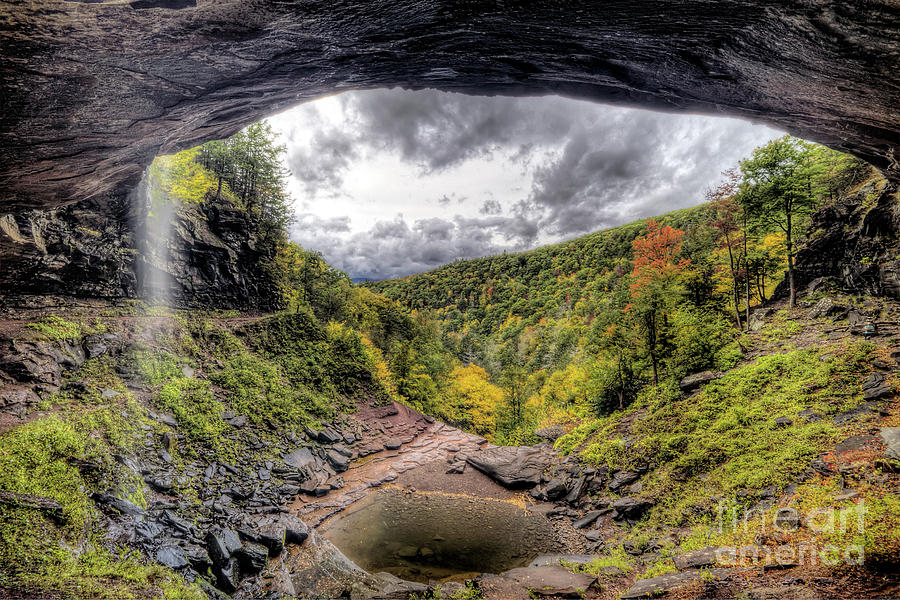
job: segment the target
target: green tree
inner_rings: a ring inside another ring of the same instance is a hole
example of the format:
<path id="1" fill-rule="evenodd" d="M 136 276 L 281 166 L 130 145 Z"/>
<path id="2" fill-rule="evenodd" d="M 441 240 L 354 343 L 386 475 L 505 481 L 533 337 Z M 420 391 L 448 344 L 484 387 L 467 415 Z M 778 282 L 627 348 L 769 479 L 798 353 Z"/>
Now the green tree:
<path id="1" fill-rule="evenodd" d="M 791 308 L 796 307 L 796 290 L 794 266 L 795 244 L 797 231 L 802 222 L 802 218 L 812 213 L 817 207 L 824 164 L 817 159 L 816 145 L 789 136 L 784 136 L 755 150 L 750 158 L 739 163 L 743 178 L 738 199 L 746 212 L 765 230 L 780 229 L 785 235 L 786 256 L 788 265 L 789 302 Z"/>
<path id="2" fill-rule="evenodd" d="M 718 232 L 720 247 L 727 251 L 728 261 L 728 266 L 732 282 L 732 297 L 735 320 L 738 329 L 742 329 L 742 324 L 740 312 L 740 284 L 742 273 L 742 268 L 746 261 L 746 252 L 745 233 L 741 227 L 741 220 L 744 216 L 742 208 L 735 199 L 739 181 L 739 175 L 732 170 L 725 173 L 727 179 L 716 188 L 707 192 L 706 199 L 710 204 L 712 215 L 711 226 Z"/>
<path id="3" fill-rule="evenodd" d="M 263 121 L 251 125 L 237 134 L 227 139 L 206 143 L 199 148 L 196 160 L 214 175 L 216 183 L 214 193 L 210 192 L 215 202 L 227 198 L 245 210 L 255 219 L 258 244 L 265 254 L 274 255 L 275 249 L 286 240 L 286 228 L 292 217 L 290 206 L 290 197 L 286 190 L 286 179 L 288 172 L 282 160 L 287 148 L 276 143 L 275 133 L 267 122 Z"/>

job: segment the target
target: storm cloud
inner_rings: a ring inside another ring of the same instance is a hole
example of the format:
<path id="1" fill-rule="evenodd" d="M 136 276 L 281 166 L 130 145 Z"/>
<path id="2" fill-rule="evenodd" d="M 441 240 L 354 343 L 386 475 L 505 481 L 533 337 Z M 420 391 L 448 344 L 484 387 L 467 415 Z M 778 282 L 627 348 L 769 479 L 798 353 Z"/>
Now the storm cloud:
<path id="1" fill-rule="evenodd" d="M 533 98 L 479 97 L 432 91 L 378 90 L 345 94 L 296 108 L 270 120 L 288 146 L 288 165 L 292 172 L 292 191 L 303 210 L 291 232 L 292 238 L 309 248 L 320 250 L 330 262 L 357 278 L 383 278 L 427 270 L 454 260 L 524 249 L 700 203 L 705 189 L 718 183 L 721 171 L 734 166 L 754 148 L 781 134 L 775 130 L 732 119 L 666 114 L 599 105 L 552 96 Z"/>

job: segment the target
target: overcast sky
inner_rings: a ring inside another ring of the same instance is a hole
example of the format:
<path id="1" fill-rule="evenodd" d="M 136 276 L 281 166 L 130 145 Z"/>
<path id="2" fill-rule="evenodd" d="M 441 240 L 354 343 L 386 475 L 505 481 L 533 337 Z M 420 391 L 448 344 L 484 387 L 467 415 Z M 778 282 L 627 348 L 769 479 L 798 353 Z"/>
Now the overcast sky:
<path id="1" fill-rule="evenodd" d="M 268 119 L 288 149 L 289 187 L 295 202 L 296 217 L 290 237 L 308 249 L 320 250 L 329 262 L 355 278 L 379 279 L 424 271 L 457 259 L 531 248 L 700 203 L 705 189 L 719 183 L 721 171 L 734 166 L 756 147 L 782 134 L 770 128 L 734 119 L 656 113 L 571 100 L 553 96 L 537 98 L 479 97 L 432 91 L 377 90 L 342 94 L 302 105 Z"/>

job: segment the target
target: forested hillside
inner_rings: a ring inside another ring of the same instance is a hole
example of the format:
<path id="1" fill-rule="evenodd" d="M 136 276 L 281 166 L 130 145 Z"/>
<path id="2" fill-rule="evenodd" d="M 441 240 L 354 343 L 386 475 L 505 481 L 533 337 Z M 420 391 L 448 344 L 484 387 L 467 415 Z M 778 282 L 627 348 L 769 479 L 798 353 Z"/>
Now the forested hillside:
<path id="1" fill-rule="evenodd" d="M 869 179 L 882 181 L 870 167 L 824 147 L 785 137 L 756 150 L 697 206 L 532 251 L 457 262 L 423 274 L 364 285 L 440 322 L 445 346 L 464 363 L 485 370 L 486 381 L 503 389 L 504 401 L 496 407 L 494 424 L 497 439 L 512 442 L 532 441 L 535 428 L 611 412 L 630 403 L 651 386 L 673 386 L 685 375 L 707 369 L 721 370 L 737 364 L 746 349 L 740 332 L 747 329 L 750 309 L 770 299 L 778 283 L 791 280 L 793 255 L 806 236 L 810 216 L 816 209 Z"/>

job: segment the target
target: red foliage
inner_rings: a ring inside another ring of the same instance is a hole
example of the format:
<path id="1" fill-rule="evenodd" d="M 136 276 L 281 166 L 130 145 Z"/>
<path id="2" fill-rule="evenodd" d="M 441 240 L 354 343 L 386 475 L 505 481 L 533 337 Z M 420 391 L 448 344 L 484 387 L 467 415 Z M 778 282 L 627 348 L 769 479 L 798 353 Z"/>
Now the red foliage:
<path id="1" fill-rule="evenodd" d="M 633 281 L 631 289 L 633 295 L 638 295 L 641 289 L 652 282 L 661 279 L 666 279 L 682 272 L 691 262 L 687 259 L 675 260 L 680 252 L 684 231 L 667 226 L 661 228 L 659 223 L 653 219 L 647 220 L 648 230 L 644 236 L 636 238 L 633 242 Z"/>

